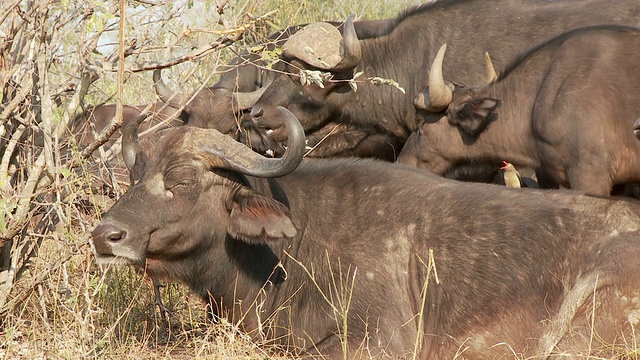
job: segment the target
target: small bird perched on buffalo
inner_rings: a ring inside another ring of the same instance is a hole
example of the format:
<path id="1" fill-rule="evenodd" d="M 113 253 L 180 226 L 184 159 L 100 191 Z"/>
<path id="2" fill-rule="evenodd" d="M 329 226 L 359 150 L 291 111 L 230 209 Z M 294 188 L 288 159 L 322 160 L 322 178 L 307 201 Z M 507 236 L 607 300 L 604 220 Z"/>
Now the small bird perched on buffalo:
<path id="1" fill-rule="evenodd" d="M 506 161 L 503 161 L 504 166 L 499 169 L 504 171 L 503 176 L 505 184 L 508 187 L 517 188 L 521 188 L 521 177 L 514 165 Z"/>

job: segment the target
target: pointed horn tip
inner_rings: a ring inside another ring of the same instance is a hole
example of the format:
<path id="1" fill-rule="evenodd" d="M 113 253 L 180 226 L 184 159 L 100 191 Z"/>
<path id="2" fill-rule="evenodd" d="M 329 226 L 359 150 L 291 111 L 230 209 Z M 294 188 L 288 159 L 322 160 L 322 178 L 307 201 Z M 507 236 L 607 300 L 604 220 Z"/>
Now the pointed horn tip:
<path id="1" fill-rule="evenodd" d="M 445 42 L 439 49 L 437 53 L 437 56 L 444 56 L 444 52 L 445 53 L 447 49 L 447 45 Z"/>
<path id="2" fill-rule="evenodd" d="M 155 69 L 152 74 L 152 78 L 154 86 L 155 87 L 159 86 L 157 85 L 163 86 L 164 84 L 162 77 L 161 69 Z"/>
<path id="3" fill-rule="evenodd" d="M 452 99 L 452 93 L 453 91 L 450 85 L 445 82 L 443 76 L 443 62 L 447 46 L 445 42 L 440 48 L 434 59 L 429 72 L 429 99 L 428 103 L 429 111 L 438 112 L 448 107 Z"/>
<path id="4" fill-rule="evenodd" d="M 152 115 L 152 112 L 145 110 L 127 124 L 121 129 L 122 133 L 122 144 L 121 151 L 126 167 L 131 171 L 135 165 L 135 161 L 138 145 L 138 136 L 137 132 L 140 125 L 143 121 Z"/>
<path id="5" fill-rule="evenodd" d="M 304 129 L 295 115 L 286 108 L 282 106 L 278 106 L 277 109 L 286 126 L 288 133 L 287 145 L 288 149 L 287 151 L 292 150 L 289 156 L 294 159 L 300 157 L 300 162 L 304 155 L 306 146 L 306 139 Z"/>
<path id="6" fill-rule="evenodd" d="M 490 55 L 489 52 L 485 52 L 484 59 L 485 59 L 485 63 L 487 82 L 490 83 L 494 82 L 498 77 L 497 73 L 494 66 Z"/>
<path id="7" fill-rule="evenodd" d="M 277 110 L 285 123 L 285 125 L 290 135 L 301 135 L 304 139 L 304 129 L 295 115 L 289 110 L 285 107 L 281 106 L 277 106 Z"/>
<path id="8" fill-rule="evenodd" d="M 355 14 L 350 14 L 347 18 L 341 37 L 342 39 L 340 45 L 340 57 L 341 59 L 338 64 L 330 69 L 333 71 L 341 71 L 353 69 L 362 61 L 362 51 L 361 46 L 353 21 L 355 17 Z"/>
<path id="9" fill-rule="evenodd" d="M 136 131 L 140 124 L 148 118 L 154 114 L 151 111 L 145 110 L 142 112 L 128 123 L 126 124 L 125 125 L 123 130 Z"/>
<path id="10" fill-rule="evenodd" d="M 252 108 L 259 100 L 271 83 L 270 82 L 262 87 L 254 91 L 248 92 L 232 92 L 231 94 L 234 104 L 236 110 L 247 110 Z"/>

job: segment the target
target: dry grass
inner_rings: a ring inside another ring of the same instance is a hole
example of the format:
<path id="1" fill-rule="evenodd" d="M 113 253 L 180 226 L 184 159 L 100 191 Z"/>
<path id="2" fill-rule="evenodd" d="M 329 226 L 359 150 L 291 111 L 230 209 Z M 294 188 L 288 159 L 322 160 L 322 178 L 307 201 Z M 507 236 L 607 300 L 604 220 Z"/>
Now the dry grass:
<path id="1" fill-rule="evenodd" d="M 158 358 L 175 359 L 190 358 L 259 359 L 275 356 L 267 347 L 259 347 L 230 323 L 213 324 L 207 319 L 204 305 L 179 284 L 169 284 L 161 290 L 165 304 L 172 314 L 169 318 L 170 326 L 166 327 L 154 303 L 152 283 L 144 279 L 132 269 L 120 269 L 103 272 L 95 265 L 92 252 L 84 236 L 74 236 L 76 242 L 63 245 L 52 241 L 45 242 L 30 271 L 36 274 L 46 272 L 62 253 L 64 258 L 69 257 L 64 266 L 57 266 L 43 282 L 34 285 L 31 281 L 24 281 L 25 288 L 15 293 L 28 295 L 24 300 L 15 304 L 10 314 L 5 317 L 0 334 L 0 359 L 37 358 L 138 358 L 145 359 Z"/>

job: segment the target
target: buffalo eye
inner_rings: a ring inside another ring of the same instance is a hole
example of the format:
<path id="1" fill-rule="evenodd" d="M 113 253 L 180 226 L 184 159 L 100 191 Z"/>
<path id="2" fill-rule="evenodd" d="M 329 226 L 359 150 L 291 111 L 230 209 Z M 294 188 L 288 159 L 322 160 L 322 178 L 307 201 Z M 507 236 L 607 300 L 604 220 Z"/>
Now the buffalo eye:
<path id="1" fill-rule="evenodd" d="M 191 179 L 185 179 L 177 181 L 169 181 L 165 182 L 166 188 L 165 186 L 167 196 L 171 197 L 171 199 L 175 195 L 185 194 L 191 192 L 195 184 L 195 180 Z"/>
<path id="2" fill-rule="evenodd" d="M 186 193 L 192 191 L 197 182 L 196 178 L 197 171 L 189 166 L 171 166 L 169 171 L 165 172 L 164 177 L 164 182 L 165 190 L 172 193 L 173 195 Z"/>
<path id="3" fill-rule="evenodd" d="M 171 188 L 172 191 L 183 191 L 188 190 L 192 188 L 194 184 L 194 180 L 184 180 L 174 184 Z"/>
<path id="4" fill-rule="evenodd" d="M 194 183 L 193 180 L 184 180 L 174 185 L 174 187 L 179 187 L 177 188 L 183 187 L 181 188 L 189 187 L 193 186 Z"/>

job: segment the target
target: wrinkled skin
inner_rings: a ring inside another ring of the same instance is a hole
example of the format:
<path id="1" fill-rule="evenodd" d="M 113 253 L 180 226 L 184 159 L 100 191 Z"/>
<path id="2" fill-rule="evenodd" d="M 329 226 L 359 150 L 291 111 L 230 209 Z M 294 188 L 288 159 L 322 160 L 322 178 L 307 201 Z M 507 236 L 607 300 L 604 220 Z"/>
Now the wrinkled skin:
<path id="1" fill-rule="evenodd" d="M 497 166 L 504 158 L 518 167 L 534 169 L 546 181 L 601 196 L 609 196 L 614 185 L 640 182 L 640 144 L 630 130 L 640 111 L 640 83 L 627 80 L 640 74 L 640 58 L 632 55 L 640 51 L 640 29 L 627 27 L 604 26 L 575 30 L 535 49 L 516 63 L 495 83 L 475 89 L 458 89 L 443 118 L 433 123 L 425 122 L 407 141 L 397 161 L 442 175 L 459 164 L 491 164 Z"/>
<path id="2" fill-rule="evenodd" d="M 349 293 L 347 358 L 410 357 L 418 339 L 421 359 L 452 359 L 463 347 L 465 359 L 547 356 L 604 356 L 612 353 L 611 347 L 640 340 L 633 329 L 638 327 L 638 293 L 640 282 L 640 206 L 633 202 L 594 198 L 571 192 L 546 192 L 451 181 L 401 165 L 362 159 L 322 159 L 305 161 L 292 173 L 274 178 L 258 178 L 225 169 L 231 158 L 221 157 L 220 134 L 214 130 L 180 126 L 145 138 L 140 142 L 132 172 L 133 186 L 105 215 L 92 234 L 99 264 L 134 265 L 157 277 L 181 280 L 210 304 L 216 318 L 225 316 L 254 338 L 276 342 L 288 350 L 322 354 L 333 360 L 344 358 L 333 310 L 320 292 L 334 299 Z M 426 270 L 431 249 L 438 274 Z M 428 287 L 426 298 L 421 297 L 426 283 Z"/>
<path id="3" fill-rule="evenodd" d="M 640 25 L 640 3 L 634 0 L 615 1 L 599 0 L 577 1 L 445 0 L 426 4 L 400 15 L 388 35 L 359 41 L 363 59 L 352 69 L 345 70 L 319 69 L 331 73 L 334 81 L 328 82 L 321 88 L 314 84 L 305 86 L 301 85 L 298 76 L 300 69 L 319 70 L 295 58 L 286 58 L 289 64 L 286 70 L 292 75 L 279 75 L 250 112 L 260 126 L 275 129 L 278 136 L 281 124 L 275 111 L 275 106 L 285 106 L 298 117 L 306 131 L 314 131 L 336 120 L 354 129 L 376 129 L 393 143 L 403 144 L 417 125 L 412 98 L 427 85 L 429 67 L 439 47 L 445 43 L 449 45 L 446 60 L 445 77 L 455 84 L 474 86 L 484 84 L 484 71 L 482 60 L 485 52 L 489 52 L 499 73 L 525 50 L 570 29 L 591 24 L 614 23 Z M 345 80 L 351 78 L 359 71 L 365 71 L 359 80 L 375 76 L 397 81 L 404 89 L 404 94 L 393 86 L 359 83 L 357 91 L 353 91 Z"/>

